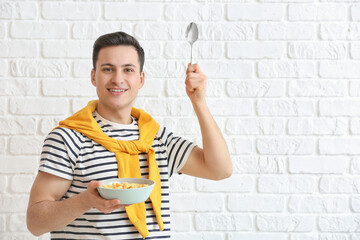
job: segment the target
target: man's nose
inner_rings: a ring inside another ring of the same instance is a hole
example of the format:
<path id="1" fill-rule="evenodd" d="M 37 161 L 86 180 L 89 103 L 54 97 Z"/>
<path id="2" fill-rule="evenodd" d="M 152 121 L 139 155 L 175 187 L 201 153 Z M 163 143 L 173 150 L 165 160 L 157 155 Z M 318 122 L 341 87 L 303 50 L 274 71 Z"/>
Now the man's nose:
<path id="1" fill-rule="evenodd" d="M 124 81 L 124 76 L 120 70 L 116 70 L 113 76 L 112 81 L 115 83 L 120 83 Z"/>

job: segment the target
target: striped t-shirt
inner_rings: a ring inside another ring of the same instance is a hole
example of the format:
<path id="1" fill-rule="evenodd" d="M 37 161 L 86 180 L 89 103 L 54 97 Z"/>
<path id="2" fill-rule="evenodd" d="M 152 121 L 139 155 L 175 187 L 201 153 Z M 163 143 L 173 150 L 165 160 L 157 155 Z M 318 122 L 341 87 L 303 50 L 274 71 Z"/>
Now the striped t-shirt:
<path id="1" fill-rule="evenodd" d="M 57 128 L 50 133 L 45 140 L 41 156 L 40 165 L 39 170 L 45 172 L 73 181 L 70 187 L 62 199 L 66 199 L 86 190 L 87 184 L 93 180 L 101 181 L 103 180 L 117 178 L 118 174 L 118 168 L 115 154 L 107 150 L 102 146 L 96 142 L 80 133 L 70 129 L 64 128 Z M 150 235 L 145 239 L 170 239 L 170 213 L 169 190 L 169 177 L 173 174 L 178 172 L 184 165 L 191 151 L 195 145 L 191 142 L 183 138 L 176 136 L 164 127 L 160 127 L 152 146 L 155 150 L 157 163 L 159 168 L 161 183 L 161 193 L 162 197 L 161 208 L 161 212 L 164 224 L 164 230 L 160 232 L 152 206 L 151 201 L 147 200 L 145 203 L 146 207 L 147 225 Z M 109 214 L 105 214 L 94 208 L 92 208 L 62 229 L 51 232 L 51 239 L 127 239 L 125 240 L 143 239 L 128 218 L 124 208 L 118 209 Z M 105 134 L 113 138 L 120 140 L 138 140 L 139 134 L 137 119 L 133 117 L 132 123 L 127 125 L 113 123 L 103 118 L 95 111 L 93 116 Z M 146 152 L 139 155 L 141 174 L 143 178 L 148 178 L 148 165 Z"/>

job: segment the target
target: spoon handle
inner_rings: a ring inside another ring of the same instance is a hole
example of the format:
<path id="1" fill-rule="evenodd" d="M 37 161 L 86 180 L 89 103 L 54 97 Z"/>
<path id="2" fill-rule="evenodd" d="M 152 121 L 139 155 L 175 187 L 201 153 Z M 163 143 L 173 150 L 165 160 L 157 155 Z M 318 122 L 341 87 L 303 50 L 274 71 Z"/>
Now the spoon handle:
<path id="1" fill-rule="evenodd" d="M 191 59 L 190 63 L 192 66 L 192 43 L 191 46 Z"/>

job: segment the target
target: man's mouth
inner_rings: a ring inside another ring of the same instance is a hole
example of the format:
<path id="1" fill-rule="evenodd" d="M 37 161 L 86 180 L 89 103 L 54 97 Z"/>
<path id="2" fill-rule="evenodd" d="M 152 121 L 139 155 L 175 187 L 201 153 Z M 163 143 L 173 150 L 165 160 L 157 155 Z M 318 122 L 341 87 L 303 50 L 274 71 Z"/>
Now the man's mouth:
<path id="1" fill-rule="evenodd" d="M 127 89 L 107 89 L 111 92 L 116 93 L 121 93 L 127 91 Z"/>

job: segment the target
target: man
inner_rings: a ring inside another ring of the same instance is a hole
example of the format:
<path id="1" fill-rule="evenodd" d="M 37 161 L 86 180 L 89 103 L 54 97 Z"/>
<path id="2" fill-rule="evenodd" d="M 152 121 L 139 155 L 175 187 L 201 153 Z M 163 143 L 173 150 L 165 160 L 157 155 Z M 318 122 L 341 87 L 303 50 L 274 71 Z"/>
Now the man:
<path id="1" fill-rule="evenodd" d="M 132 107 L 139 91 L 145 83 L 144 62 L 144 52 L 136 39 L 122 31 L 100 36 L 94 44 L 91 80 L 97 91 L 98 101 L 92 101 L 83 109 L 64 121 L 48 135 L 44 143 L 38 174 L 31 190 L 27 214 L 27 227 L 36 237 L 50 231 L 52 239 L 142 239 L 148 236 L 154 239 L 170 239 L 169 178 L 173 173 L 181 173 L 203 178 L 217 180 L 229 177 L 232 173 L 232 165 L 227 147 L 223 137 L 208 109 L 205 99 L 206 78 L 198 65 L 188 65 L 187 76 L 185 81 L 187 94 L 190 99 L 198 119 L 202 133 L 203 149 L 161 127 L 144 111 Z M 118 199 L 107 200 L 100 197 L 97 190 L 102 180 L 128 176 L 154 179 L 156 183 L 149 200 L 144 203 L 125 206 Z"/>

